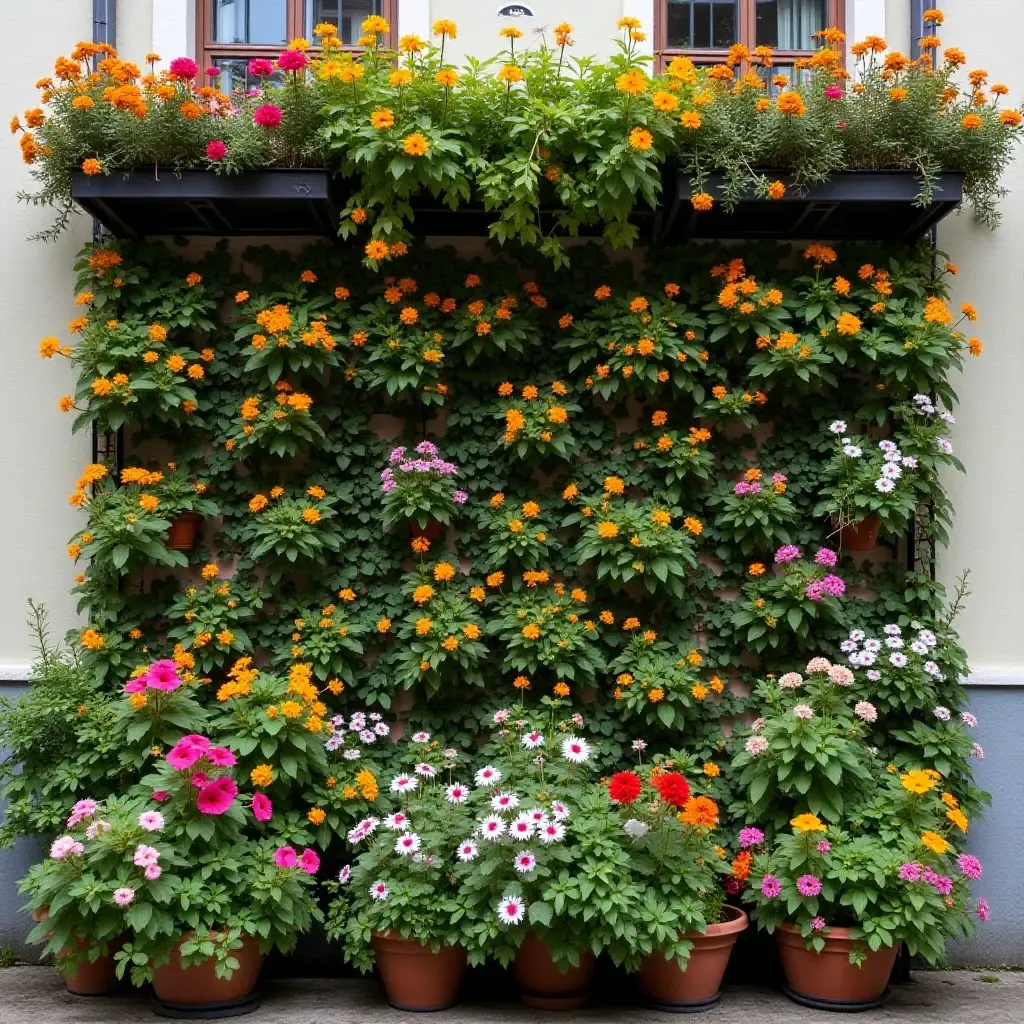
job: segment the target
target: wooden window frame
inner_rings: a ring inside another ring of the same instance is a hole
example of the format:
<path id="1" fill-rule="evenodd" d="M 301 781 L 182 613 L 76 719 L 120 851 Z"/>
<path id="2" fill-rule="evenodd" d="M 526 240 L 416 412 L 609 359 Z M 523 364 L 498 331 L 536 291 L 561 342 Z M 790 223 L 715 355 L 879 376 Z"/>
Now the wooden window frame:
<path id="1" fill-rule="evenodd" d="M 280 54 L 292 39 L 304 36 L 312 42 L 312 26 L 308 27 L 310 36 L 305 36 L 307 30 L 304 24 L 305 0 L 286 0 L 286 42 L 280 45 L 219 43 L 213 40 L 213 16 L 215 0 L 196 0 L 196 58 L 202 68 L 208 67 L 217 59 L 238 59 L 247 60 L 256 57 L 273 58 Z M 382 0 L 382 16 L 386 18 L 391 28 L 391 34 L 384 40 L 385 45 L 394 46 L 397 40 L 398 0 Z M 347 46 L 345 50 L 359 52 L 359 47 Z M 317 52 L 319 48 L 313 45 L 309 52 Z"/>
<path id="2" fill-rule="evenodd" d="M 686 56 L 699 65 L 724 63 L 729 54 L 728 48 L 689 48 L 667 47 L 668 0 L 656 0 L 654 15 L 654 45 L 658 70 L 663 70 L 665 64 L 676 56 Z M 747 45 L 752 51 L 756 44 L 756 0 L 738 0 L 738 42 Z M 845 31 L 846 17 L 846 0 L 828 0 L 828 16 L 826 26 Z M 787 50 L 780 49 L 772 51 L 775 65 L 784 67 L 791 66 L 798 60 L 812 55 L 815 50 Z"/>

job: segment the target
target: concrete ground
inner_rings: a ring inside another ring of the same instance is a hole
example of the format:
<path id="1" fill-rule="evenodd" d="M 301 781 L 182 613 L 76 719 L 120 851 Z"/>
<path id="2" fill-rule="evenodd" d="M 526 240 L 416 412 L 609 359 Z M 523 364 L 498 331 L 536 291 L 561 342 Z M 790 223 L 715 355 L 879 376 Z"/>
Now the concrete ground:
<path id="1" fill-rule="evenodd" d="M 886 1007 L 853 1017 L 859 1024 L 1024 1024 L 1024 973 L 953 971 L 949 972 L 914 972 L 912 982 L 896 986 Z M 16 967 L 0 971 L 0 1024 L 152 1024 L 155 1020 L 145 995 L 137 993 L 97 999 L 69 996 L 55 974 L 47 967 Z M 387 1007 L 379 986 L 371 980 L 298 980 L 268 982 L 260 1009 L 242 1020 L 272 1024 L 389 1024 L 416 1019 Z M 666 1024 L 680 1017 L 626 1006 L 598 1007 L 560 1014 L 543 1013 L 509 1002 L 466 1003 L 426 1018 L 434 1024 L 500 1024 L 540 1020 L 608 1024 Z M 720 1004 L 701 1018 L 711 1024 L 796 1024 L 813 1021 L 823 1024 L 830 1019 L 823 1013 L 795 1005 L 776 991 L 751 986 L 728 988 Z"/>

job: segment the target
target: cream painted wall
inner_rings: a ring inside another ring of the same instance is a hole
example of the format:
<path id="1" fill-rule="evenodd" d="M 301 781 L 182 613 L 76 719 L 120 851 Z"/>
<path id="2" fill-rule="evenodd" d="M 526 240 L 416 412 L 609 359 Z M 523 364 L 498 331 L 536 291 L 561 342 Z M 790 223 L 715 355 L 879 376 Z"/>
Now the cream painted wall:
<path id="1" fill-rule="evenodd" d="M 953 475 L 947 482 L 957 515 L 951 546 L 940 558 L 941 576 L 948 585 L 962 568 L 970 567 L 973 594 L 960 625 L 976 678 L 1024 684 L 1024 475 L 1024 422 L 1020 394 L 1024 376 L 1024 156 L 1020 151 L 1002 181 L 1010 194 L 1001 202 L 1002 225 L 994 232 L 976 223 L 966 211 L 941 225 L 938 242 L 959 267 L 953 295 L 956 305 L 969 300 L 980 309 L 980 322 L 968 326 L 986 345 L 981 360 L 969 360 L 963 378 L 955 383 L 961 403 L 952 435 L 956 451 L 966 464 L 967 476 Z M 1019 103 L 1024 96 L 1024 65 L 1020 63 L 1018 42 L 1024 29 L 1024 4 L 992 0 L 947 0 L 940 6 L 947 17 L 940 37 L 966 51 L 970 68 L 987 68 L 993 81 L 1004 81 L 1011 89 L 1009 100 Z"/>
<path id="2" fill-rule="evenodd" d="M 66 500 L 91 453 L 88 433 L 71 438 L 69 418 L 56 409 L 59 395 L 73 391 L 75 377 L 65 360 L 42 361 L 38 354 L 39 339 L 52 334 L 67 339 L 66 324 L 75 314 L 70 269 L 75 251 L 91 234 L 91 220 L 76 216 L 73 227 L 55 243 L 27 242 L 27 236 L 51 224 L 52 212 L 16 203 L 15 192 L 33 186 L 16 141 L 5 133 L 0 150 L 0 204 L 4 243 L 0 248 L 0 270 L 6 314 L 4 336 L 4 397 L 0 407 L 0 434 L 4 437 L 0 459 L 5 493 L 0 508 L 0 533 L 5 543 L 0 579 L 0 678 L 24 676 L 18 667 L 31 659 L 29 636 L 25 628 L 26 600 L 30 595 L 49 605 L 54 625 L 61 631 L 75 624 L 74 602 L 69 594 L 74 570 L 64 551 L 67 540 L 78 527 L 79 514 L 69 507 Z M 31 3 L 0 2 L 0 37 L 18 43 L 8 46 L 0 73 L 8 116 L 39 104 L 33 81 L 50 73 L 55 55 L 69 52 L 79 39 L 91 39 L 91 4 L 84 0 L 35 0 Z"/>
<path id="3" fill-rule="evenodd" d="M 153 16 L 154 0 L 118 0 L 116 7 L 116 44 L 119 51 L 127 60 L 133 61 L 141 65 L 145 54 L 153 49 Z M 176 53 L 161 53 L 164 63 L 182 54 Z"/>

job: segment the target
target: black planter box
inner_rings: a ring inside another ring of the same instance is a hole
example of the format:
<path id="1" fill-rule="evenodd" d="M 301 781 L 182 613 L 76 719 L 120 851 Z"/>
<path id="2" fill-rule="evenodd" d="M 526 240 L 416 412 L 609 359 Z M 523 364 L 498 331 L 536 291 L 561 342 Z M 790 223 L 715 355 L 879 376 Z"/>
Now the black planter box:
<path id="1" fill-rule="evenodd" d="M 781 200 L 759 199 L 752 193 L 742 198 L 733 212 L 726 212 L 721 203 L 722 175 L 712 175 L 707 190 L 716 200 L 711 211 L 696 212 L 690 204 L 692 185 L 688 175 L 680 171 L 673 190 L 666 188 L 667 209 L 663 210 L 661 223 L 656 230 L 662 244 L 689 238 L 716 238 L 890 241 L 909 242 L 921 236 L 962 203 L 964 174 L 954 171 L 939 175 L 931 202 L 923 206 L 915 204 L 920 191 L 920 179 L 910 171 L 849 171 L 836 174 L 824 182 L 799 189 L 785 172 L 765 171 L 770 180 L 781 180 L 787 187 Z"/>
<path id="2" fill-rule="evenodd" d="M 77 170 L 72 177 L 72 195 L 76 203 L 118 237 L 135 238 L 160 235 L 205 236 L 335 236 L 339 210 L 332 176 L 324 169 L 272 169 L 225 175 L 203 170 L 176 173 L 171 169 L 146 168 L 126 174 L 88 176 Z"/>

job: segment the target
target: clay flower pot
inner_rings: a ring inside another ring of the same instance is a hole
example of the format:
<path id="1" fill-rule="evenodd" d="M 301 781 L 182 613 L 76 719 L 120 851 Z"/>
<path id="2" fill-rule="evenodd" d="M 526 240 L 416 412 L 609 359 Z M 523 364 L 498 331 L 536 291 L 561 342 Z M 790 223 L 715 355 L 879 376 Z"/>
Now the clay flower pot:
<path id="1" fill-rule="evenodd" d="M 414 520 L 410 521 L 410 529 L 412 538 L 424 537 L 432 541 L 439 539 L 442 535 L 445 528 L 443 524 L 437 520 L 433 519 L 429 519 L 425 526 L 421 526 Z"/>
<path id="2" fill-rule="evenodd" d="M 66 971 L 60 972 L 69 993 L 81 996 L 102 996 L 110 993 L 117 987 L 114 956 L 120 949 L 124 941 L 123 937 L 110 943 L 108 954 L 100 957 L 93 961 L 85 960 L 79 963 L 73 973 Z M 39 924 L 49 918 L 49 906 L 44 906 L 33 911 L 33 920 Z M 75 943 L 81 949 L 87 948 L 87 940 L 81 939 Z"/>
<path id="3" fill-rule="evenodd" d="M 880 520 L 878 516 L 871 515 L 862 520 L 849 523 L 841 528 L 840 535 L 840 548 L 847 551 L 867 551 L 876 548 L 880 527 Z"/>
<path id="4" fill-rule="evenodd" d="M 554 962 L 546 944 L 529 933 L 518 949 L 515 961 L 515 972 L 521 1002 L 534 1008 L 550 1010 L 565 1010 L 579 1008 L 586 1004 L 590 996 L 590 988 L 595 966 L 595 956 L 588 950 L 580 954 L 579 965 L 563 972 Z"/>
<path id="5" fill-rule="evenodd" d="M 428 947 L 413 940 L 404 939 L 392 932 L 373 932 L 372 939 L 377 965 L 389 1004 L 399 1010 L 422 1012 L 442 1010 L 454 1005 L 457 1001 L 466 961 L 465 949 L 460 946 L 445 946 L 435 953 Z"/>
<path id="6" fill-rule="evenodd" d="M 173 550 L 190 551 L 195 547 L 199 525 L 202 520 L 201 516 L 193 512 L 184 512 L 174 518 L 171 522 L 166 548 Z"/>
<path id="7" fill-rule="evenodd" d="M 262 965 L 263 957 L 256 940 L 248 936 L 242 936 L 242 946 L 230 953 L 240 963 L 229 979 L 218 978 L 215 973 L 216 959 L 212 957 L 198 965 L 185 967 L 181 964 L 179 951 L 181 943 L 192 936 L 185 934 L 173 949 L 169 963 L 154 969 L 153 988 L 157 1015 L 192 1018 L 237 1016 L 253 1012 L 259 1005 L 259 996 L 254 991 Z"/>
<path id="8" fill-rule="evenodd" d="M 787 923 L 776 933 L 777 944 L 786 983 L 783 991 L 795 1002 L 819 1009 L 847 1012 L 872 1009 L 881 1005 L 889 995 L 887 987 L 899 949 L 899 943 L 890 948 L 867 952 L 862 967 L 851 964 L 848 957 L 852 949 L 866 949 L 863 943 L 850 939 L 850 928 L 830 927 L 824 936 L 825 946 L 821 953 L 806 948 L 805 941 L 795 926 Z"/>
<path id="9" fill-rule="evenodd" d="M 739 936 L 748 926 L 748 916 L 739 908 L 724 906 L 722 922 L 710 925 L 705 933 L 690 932 L 682 936 L 694 944 L 685 971 L 680 969 L 674 959 L 668 960 L 660 953 L 653 954 L 645 959 L 636 977 L 640 989 L 648 1003 L 654 1008 L 670 1012 L 696 1012 L 712 1008 L 719 1001 L 721 985 L 732 950 Z"/>

